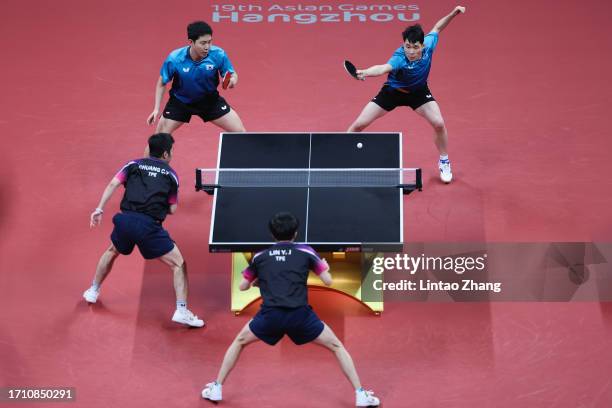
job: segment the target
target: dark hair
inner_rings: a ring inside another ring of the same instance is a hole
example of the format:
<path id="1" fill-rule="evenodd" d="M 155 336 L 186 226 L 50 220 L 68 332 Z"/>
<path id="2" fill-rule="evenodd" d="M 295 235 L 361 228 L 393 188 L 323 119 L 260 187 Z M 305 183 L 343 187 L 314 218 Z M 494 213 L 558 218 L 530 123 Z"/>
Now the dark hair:
<path id="1" fill-rule="evenodd" d="M 188 38 L 194 42 L 204 35 L 212 35 L 212 29 L 209 24 L 203 21 L 195 21 L 187 26 L 187 34 Z"/>
<path id="2" fill-rule="evenodd" d="M 415 44 L 418 42 L 422 44 L 424 43 L 424 33 L 421 24 L 416 24 L 406 28 L 403 32 L 402 35 L 404 43 L 407 39 L 409 43 Z"/>
<path id="3" fill-rule="evenodd" d="M 271 232 L 275 239 L 280 240 L 292 240 L 299 226 L 299 222 L 297 218 L 292 214 L 288 212 L 279 212 L 273 216 L 270 220 L 268 225 Z"/>
<path id="4" fill-rule="evenodd" d="M 158 133 L 151 136 L 148 141 L 149 148 L 149 152 L 150 156 L 158 158 L 162 157 L 164 152 L 168 152 L 170 154 L 174 141 L 173 137 L 167 133 Z"/>

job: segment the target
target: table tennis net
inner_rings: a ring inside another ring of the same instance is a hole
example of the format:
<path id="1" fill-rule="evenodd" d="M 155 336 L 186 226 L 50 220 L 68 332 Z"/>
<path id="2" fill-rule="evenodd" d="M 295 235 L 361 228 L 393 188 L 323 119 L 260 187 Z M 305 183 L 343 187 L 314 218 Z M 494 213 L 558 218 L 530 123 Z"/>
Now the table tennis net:
<path id="1" fill-rule="evenodd" d="M 421 168 L 358 168 L 318 169 L 314 168 L 308 169 L 253 169 L 221 168 L 223 169 L 196 169 L 196 188 L 200 189 L 211 188 L 236 187 L 382 187 L 421 188 Z"/>

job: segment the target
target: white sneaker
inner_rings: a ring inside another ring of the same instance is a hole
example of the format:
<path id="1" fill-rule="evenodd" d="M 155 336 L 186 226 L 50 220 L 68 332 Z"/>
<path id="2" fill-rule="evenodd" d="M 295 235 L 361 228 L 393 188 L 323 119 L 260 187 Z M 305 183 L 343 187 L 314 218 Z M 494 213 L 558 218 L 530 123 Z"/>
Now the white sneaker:
<path id="1" fill-rule="evenodd" d="M 451 182 L 452 178 L 453 178 L 451 169 L 450 162 L 446 161 L 448 162 L 439 162 L 440 177 L 443 182 L 447 184 Z"/>
<path id="2" fill-rule="evenodd" d="M 100 292 L 93 289 L 93 287 L 89 287 L 83 294 L 83 298 L 89 303 L 96 303 L 99 296 Z"/>
<path id="3" fill-rule="evenodd" d="M 373 391 L 361 390 L 363 391 L 356 391 L 356 407 L 376 407 L 380 405 L 380 400 L 376 397 L 374 395 Z"/>
<path id="4" fill-rule="evenodd" d="M 187 309 L 181 310 L 177 309 L 172 317 L 172 321 L 194 327 L 203 327 L 205 323 L 195 315 L 191 311 Z"/>
<path id="5" fill-rule="evenodd" d="M 206 384 L 206 387 L 201 391 L 202 398 L 212 401 L 222 401 L 222 385 L 215 382 L 213 382 Z"/>

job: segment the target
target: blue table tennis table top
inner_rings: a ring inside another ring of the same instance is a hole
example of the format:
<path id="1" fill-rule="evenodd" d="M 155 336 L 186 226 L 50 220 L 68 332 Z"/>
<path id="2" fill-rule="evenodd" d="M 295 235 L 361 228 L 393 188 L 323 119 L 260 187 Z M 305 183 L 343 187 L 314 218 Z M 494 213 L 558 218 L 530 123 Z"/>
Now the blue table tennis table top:
<path id="1" fill-rule="evenodd" d="M 270 246 L 274 241 L 268 229 L 268 221 L 276 212 L 287 211 L 292 213 L 301 221 L 296 242 L 306 243 L 319 251 L 359 251 L 366 245 L 372 245 L 400 247 L 403 242 L 403 200 L 402 189 L 393 187 L 223 187 L 215 189 L 208 249 L 212 252 L 244 252 L 260 250 Z M 402 134 L 397 133 L 223 133 L 220 136 L 217 168 L 264 168 L 269 169 L 280 168 L 402 168 Z"/>

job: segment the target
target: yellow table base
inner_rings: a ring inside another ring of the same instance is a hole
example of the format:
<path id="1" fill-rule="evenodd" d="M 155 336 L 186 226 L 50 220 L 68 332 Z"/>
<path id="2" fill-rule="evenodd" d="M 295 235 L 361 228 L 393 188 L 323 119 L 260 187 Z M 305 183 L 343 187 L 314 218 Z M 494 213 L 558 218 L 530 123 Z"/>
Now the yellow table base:
<path id="1" fill-rule="evenodd" d="M 339 292 L 348 296 L 358 301 L 368 307 L 374 313 L 378 315 L 384 310 L 384 303 L 382 299 L 375 301 L 362 301 L 361 282 L 362 277 L 361 270 L 361 259 L 362 255 L 359 253 L 320 253 L 320 256 L 324 258 L 328 261 L 333 278 L 333 283 L 331 287 L 326 287 L 315 275 L 311 273 L 308 279 L 308 286 L 322 287 L 326 289 Z M 231 311 L 238 315 L 249 305 L 261 297 L 259 289 L 255 287 L 245 291 L 239 291 L 239 285 L 242 279 L 241 272 L 246 268 L 253 253 L 232 253 Z"/>

